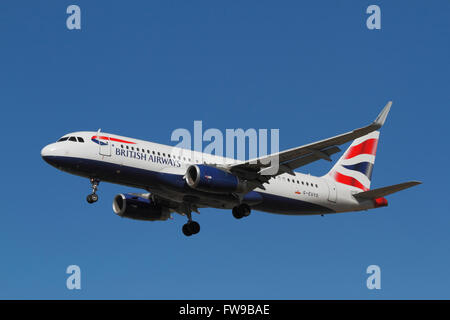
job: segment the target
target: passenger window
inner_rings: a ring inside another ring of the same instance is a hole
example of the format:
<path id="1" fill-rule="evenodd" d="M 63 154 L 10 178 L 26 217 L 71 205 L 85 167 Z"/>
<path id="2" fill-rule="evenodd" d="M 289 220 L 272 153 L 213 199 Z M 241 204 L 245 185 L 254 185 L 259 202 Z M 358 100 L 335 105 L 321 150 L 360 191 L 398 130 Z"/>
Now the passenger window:
<path id="1" fill-rule="evenodd" d="M 150 154 L 150 150 L 147 150 L 147 153 Z"/>
<path id="2" fill-rule="evenodd" d="M 317 183 L 316 185 L 315 185 L 317 189 L 318 187 Z"/>
<path id="3" fill-rule="evenodd" d="M 137 148 L 136 149 L 139 153 L 139 148 Z"/>
<path id="4" fill-rule="evenodd" d="M 157 152 L 158 156 L 160 156 L 160 152 Z"/>
<path id="5" fill-rule="evenodd" d="M 123 148 L 123 145 L 121 145 L 121 148 Z"/>
<path id="6" fill-rule="evenodd" d="M 76 138 L 75 137 L 71 137 L 70 136 L 69 141 L 77 142 Z"/>
<path id="7" fill-rule="evenodd" d="M 301 185 L 304 185 L 304 181 L 300 182 L 303 184 Z"/>
<path id="8" fill-rule="evenodd" d="M 164 152 L 163 154 L 164 158 L 166 156 Z"/>
<path id="9" fill-rule="evenodd" d="M 126 146 L 126 149 L 129 149 L 129 146 Z"/>
<path id="10" fill-rule="evenodd" d="M 171 156 L 172 155 L 168 154 L 168 158 L 171 158 Z"/>

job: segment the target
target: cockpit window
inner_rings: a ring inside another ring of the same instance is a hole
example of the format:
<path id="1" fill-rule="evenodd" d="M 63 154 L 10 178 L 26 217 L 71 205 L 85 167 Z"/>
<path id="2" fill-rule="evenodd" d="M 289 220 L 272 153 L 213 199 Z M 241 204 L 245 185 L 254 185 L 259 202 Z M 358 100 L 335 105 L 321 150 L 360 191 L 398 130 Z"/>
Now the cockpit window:
<path id="1" fill-rule="evenodd" d="M 60 138 L 57 142 L 70 141 L 84 143 L 84 139 L 81 137 L 69 137 L 68 136 Z"/>

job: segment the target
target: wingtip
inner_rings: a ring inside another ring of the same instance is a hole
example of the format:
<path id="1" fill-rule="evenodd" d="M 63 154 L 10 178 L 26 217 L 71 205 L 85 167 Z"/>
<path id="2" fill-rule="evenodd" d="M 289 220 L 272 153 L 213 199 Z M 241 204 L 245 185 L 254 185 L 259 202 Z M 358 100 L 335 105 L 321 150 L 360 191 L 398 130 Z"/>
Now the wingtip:
<path id="1" fill-rule="evenodd" d="M 388 101 L 388 102 L 380 113 L 375 120 L 374 123 L 378 128 L 381 128 L 384 124 L 389 113 L 390 109 L 392 105 L 392 101 Z"/>

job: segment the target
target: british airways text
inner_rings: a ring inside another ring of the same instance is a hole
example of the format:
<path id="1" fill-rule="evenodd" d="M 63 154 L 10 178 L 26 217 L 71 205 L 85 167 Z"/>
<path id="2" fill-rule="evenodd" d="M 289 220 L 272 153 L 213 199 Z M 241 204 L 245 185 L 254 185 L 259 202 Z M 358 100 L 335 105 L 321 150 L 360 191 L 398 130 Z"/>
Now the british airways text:
<path id="1" fill-rule="evenodd" d="M 116 155 L 131 158 L 138 159 L 136 160 L 150 161 L 154 163 L 158 163 L 175 167 L 181 167 L 181 162 L 175 159 L 171 159 L 160 156 L 152 155 L 148 155 L 144 153 L 135 151 L 126 150 L 118 148 L 116 148 Z"/>

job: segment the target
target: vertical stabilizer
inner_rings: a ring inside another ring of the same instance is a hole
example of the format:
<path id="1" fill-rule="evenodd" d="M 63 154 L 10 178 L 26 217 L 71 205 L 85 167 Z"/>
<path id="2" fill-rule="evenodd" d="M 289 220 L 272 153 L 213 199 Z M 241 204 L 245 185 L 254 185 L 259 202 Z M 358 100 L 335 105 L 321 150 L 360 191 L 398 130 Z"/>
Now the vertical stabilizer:
<path id="1" fill-rule="evenodd" d="M 372 174 L 377 148 L 379 137 L 379 131 L 374 131 L 366 135 L 356 139 L 353 142 L 338 161 L 329 172 L 327 175 L 335 181 L 342 184 L 364 191 L 370 190 L 370 187 Z"/>

